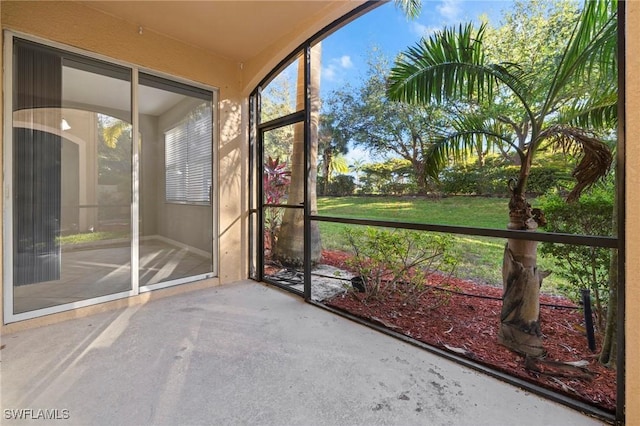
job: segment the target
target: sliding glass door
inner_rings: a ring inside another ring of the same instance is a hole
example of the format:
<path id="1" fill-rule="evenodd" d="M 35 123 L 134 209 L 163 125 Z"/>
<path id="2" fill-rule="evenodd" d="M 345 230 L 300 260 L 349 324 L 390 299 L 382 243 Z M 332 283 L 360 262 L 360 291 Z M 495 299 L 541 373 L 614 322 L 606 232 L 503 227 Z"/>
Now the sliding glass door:
<path id="1" fill-rule="evenodd" d="M 204 90 L 147 74 L 139 74 L 140 181 L 140 221 L 139 280 L 140 286 L 151 286 L 159 283 L 196 276 L 210 276 L 213 272 L 213 212 L 212 207 L 214 188 L 212 169 L 212 92 Z"/>
<path id="2" fill-rule="evenodd" d="M 11 94 L 6 116 L 12 131 L 6 132 L 5 167 L 10 185 L 11 201 L 5 204 L 6 217 L 11 219 L 5 223 L 5 323 L 137 294 L 144 291 L 214 276 L 214 210 L 216 189 L 213 148 L 214 91 L 141 72 L 136 69 L 9 36 Z"/>
<path id="3" fill-rule="evenodd" d="M 131 70 L 17 40 L 14 46 L 13 74 L 14 78 L 13 113 L 13 291 L 14 313 L 21 313 L 131 290 L 131 234 L 130 229 L 131 207 Z"/>

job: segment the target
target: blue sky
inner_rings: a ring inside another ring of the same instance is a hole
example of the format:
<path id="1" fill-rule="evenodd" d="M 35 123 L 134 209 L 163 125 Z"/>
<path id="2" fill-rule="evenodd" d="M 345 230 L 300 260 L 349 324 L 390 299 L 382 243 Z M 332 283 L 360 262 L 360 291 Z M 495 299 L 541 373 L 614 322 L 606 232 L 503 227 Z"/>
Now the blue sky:
<path id="1" fill-rule="evenodd" d="M 422 36 L 426 36 L 443 27 L 471 21 L 478 23 L 483 15 L 495 26 L 499 25 L 503 10 L 513 5 L 512 1 L 504 0 L 483 1 L 479 0 L 424 0 L 420 17 L 414 20 L 409 20 L 390 2 L 373 10 L 342 28 L 322 41 L 321 97 L 332 91 L 339 89 L 349 82 L 354 87 L 364 80 L 367 70 L 367 58 L 374 46 L 380 49 L 387 58 L 392 59 L 398 53 L 415 44 Z M 346 157 L 350 164 L 355 158 L 368 162 L 372 160 L 368 153 L 359 148 L 352 147 Z"/>
<path id="2" fill-rule="evenodd" d="M 495 26 L 499 23 L 502 10 L 508 8 L 512 3 L 506 0 L 483 1 L 479 0 L 425 0 L 420 18 L 410 21 L 390 2 L 373 10 L 342 28 L 323 41 L 323 63 L 321 89 L 323 93 L 336 89 L 346 82 L 356 83 L 366 72 L 366 64 L 367 56 L 374 46 L 380 48 L 385 55 L 390 58 L 407 47 L 416 43 L 420 38 L 446 26 L 471 21 L 477 22 L 484 13 Z"/>

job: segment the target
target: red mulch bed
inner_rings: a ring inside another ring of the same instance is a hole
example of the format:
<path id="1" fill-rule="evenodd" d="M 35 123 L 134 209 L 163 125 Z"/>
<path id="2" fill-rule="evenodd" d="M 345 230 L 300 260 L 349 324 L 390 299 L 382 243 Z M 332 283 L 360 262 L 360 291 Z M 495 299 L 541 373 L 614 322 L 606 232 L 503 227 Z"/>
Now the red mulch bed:
<path id="1" fill-rule="evenodd" d="M 435 289 L 428 292 L 416 303 L 404 303 L 401 297 L 388 297 L 383 300 L 366 300 L 363 293 L 349 292 L 329 300 L 326 304 L 441 349 L 456 352 L 465 351 L 465 356 L 477 362 L 584 402 L 614 414 L 616 405 L 616 372 L 598 363 L 596 354 L 600 351 L 601 336 L 596 336 L 597 346 L 595 354 L 588 349 L 584 328 L 584 319 L 581 310 L 549 307 L 542 304 L 575 306 L 572 302 L 562 297 L 542 295 L 540 321 L 544 339 L 544 346 L 548 352 L 547 360 L 567 362 L 585 360 L 589 363 L 585 368 L 592 374 L 593 378 L 580 378 L 573 372 L 561 371 L 560 375 L 546 375 L 526 369 L 523 357 L 498 344 L 497 339 L 501 301 L 462 295 Z M 447 288 L 456 292 L 485 296 L 501 297 L 502 289 L 475 283 L 471 281 L 433 275 L 429 277 L 429 285 Z M 345 261 L 350 254 L 339 252 L 323 251 L 322 263 L 348 270 Z"/>

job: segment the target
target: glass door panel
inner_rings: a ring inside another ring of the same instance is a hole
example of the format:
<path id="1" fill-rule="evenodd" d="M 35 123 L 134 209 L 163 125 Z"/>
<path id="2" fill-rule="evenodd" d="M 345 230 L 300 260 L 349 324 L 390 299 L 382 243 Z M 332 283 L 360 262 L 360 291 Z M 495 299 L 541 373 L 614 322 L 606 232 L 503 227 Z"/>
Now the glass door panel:
<path id="1" fill-rule="evenodd" d="M 212 92 L 170 81 L 151 75 L 140 73 L 139 84 L 140 168 L 139 277 L 139 286 L 147 286 L 195 276 L 213 276 L 213 202 L 212 197 L 215 192 L 212 169 L 212 144 L 213 140 L 212 121 Z"/>
<path id="2" fill-rule="evenodd" d="M 299 175 L 304 174 L 302 123 L 296 123 L 261 132 L 263 166 L 262 192 L 263 248 L 263 275 L 265 279 L 293 288 L 301 292 L 303 288 L 304 240 L 303 222 L 304 218 L 304 178 Z"/>
<path id="3" fill-rule="evenodd" d="M 130 73 L 127 69 L 17 40 L 14 47 L 13 150 L 13 313 L 17 314 L 131 290 L 131 165 L 131 92 Z"/>
<path id="4" fill-rule="evenodd" d="M 303 71 L 301 68 L 304 61 L 301 53 L 285 65 L 282 69 L 261 91 L 260 122 L 263 123 L 300 111 L 304 108 L 304 102 L 300 102 L 301 98 L 297 95 L 302 94 L 303 86 Z"/>

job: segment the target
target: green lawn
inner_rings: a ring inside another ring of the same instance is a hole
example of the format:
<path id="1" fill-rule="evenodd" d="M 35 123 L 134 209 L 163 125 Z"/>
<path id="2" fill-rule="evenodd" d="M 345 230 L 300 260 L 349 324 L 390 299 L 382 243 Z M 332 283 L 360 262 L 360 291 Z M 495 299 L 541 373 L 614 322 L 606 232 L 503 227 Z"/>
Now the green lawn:
<path id="1" fill-rule="evenodd" d="M 468 197 L 461 196 L 436 199 L 430 199 L 407 197 L 321 197 L 318 200 L 319 213 L 323 215 L 342 217 L 355 217 L 371 219 L 449 225 L 470 226 L 487 228 L 504 229 L 508 218 L 508 198 Z"/>
<path id="2" fill-rule="evenodd" d="M 63 236 L 58 237 L 58 242 L 62 245 L 69 245 L 95 242 L 105 240 L 110 240 L 124 238 L 128 238 L 130 234 L 128 231 L 100 231 L 96 232 L 88 232 L 84 233 L 74 234 Z"/>
<path id="3" fill-rule="evenodd" d="M 461 196 L 438 199 L 430 199 L 403 197 L 319 197 L 318 202 L 319 215 L 327 216 L 447 225 L 452 225 L 499 229 L 505 229 L 508 219 L 508 198 L 465 197 Z M 502 286 L 501 269 L 505 240 L 498 238 L 457 235 L 453 237 L 455 242 L 453 252 L 458 261 L 456 275 L 461 278 L 470 278 L 489 285 Z M 319 222 L 324 249 L 349 251 L 343 234 L 345 227 L 354 225 Z M 543 291 L 555 293 L 558 285 L 563 281 L 551 274 L 543 283 Z M 544 270 L 552 270 L 551 260 L 539 257 L 538 264 Z"/>

